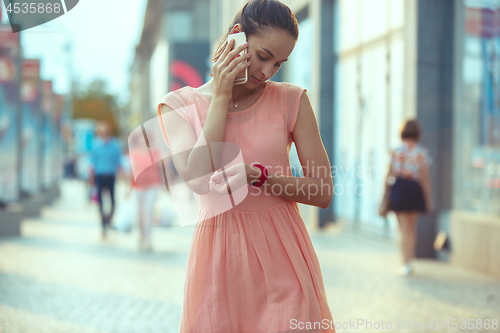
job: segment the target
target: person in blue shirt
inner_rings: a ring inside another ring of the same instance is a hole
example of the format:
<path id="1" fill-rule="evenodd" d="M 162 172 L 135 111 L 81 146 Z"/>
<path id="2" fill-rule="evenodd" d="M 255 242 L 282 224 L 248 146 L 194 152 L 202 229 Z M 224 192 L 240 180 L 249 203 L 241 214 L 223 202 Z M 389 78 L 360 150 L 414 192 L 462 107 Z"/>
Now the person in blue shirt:
<path id="1" fill-rule="evenodd" d="M 110 222 L 113 215 L 115 206 L 114 191 L 116 176 L 120 169 L 121 165 L 122 148 L 118 140 L 111 136 L 111 126 L 106 122 L 103 121 L 96 124 L 96 132 L 98 136 L 94 142 L 91 152 L 91 160 L 93 177 L 92 181 L 97 188 L 100 214 L 102 223 L 102 234 L 103 240 L 107 235 L 107 230 L 110 226 Z M 104 214 L 102 196 L 103 190 L 108 190 L 111 200 L 111 209 L 108 214 Z"/>

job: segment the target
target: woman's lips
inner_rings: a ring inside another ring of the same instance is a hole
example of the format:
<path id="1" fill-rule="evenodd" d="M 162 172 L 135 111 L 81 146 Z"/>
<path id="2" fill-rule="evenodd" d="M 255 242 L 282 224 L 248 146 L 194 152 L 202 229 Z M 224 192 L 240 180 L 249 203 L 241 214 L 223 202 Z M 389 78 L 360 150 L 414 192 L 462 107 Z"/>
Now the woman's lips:
<path id="1" fill-rule="evenodd" d="M 256 83 L 261 83 L 262 81 L 263 80 L 259 80 L 253 76 L 252 77 Z"/>

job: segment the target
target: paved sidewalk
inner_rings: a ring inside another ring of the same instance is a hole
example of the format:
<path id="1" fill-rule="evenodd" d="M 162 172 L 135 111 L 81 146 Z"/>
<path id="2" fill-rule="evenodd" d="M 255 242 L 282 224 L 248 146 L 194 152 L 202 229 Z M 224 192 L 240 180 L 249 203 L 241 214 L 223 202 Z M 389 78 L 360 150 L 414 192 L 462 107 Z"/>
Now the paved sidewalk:
<path id="1" fill-rule="evenodd" d="M 139 332 L 178 332 L 187 255 L 193 228 L 155 228 L 153 232 L 153 253 L 137 252 L 138 233 L 123 234 L 112 232 L 108 240 L 101 241 L 97 207 L 86 202 L 84 188 L 80 182 L 63 182 L 61 198 L 53 206 L 45 208 L 41 218 L 22 221 L 22 237 L 0 239 L 0 332 L 12 333 L 19 332 Z M 409 278 L 401 278 L 396 275 L 399 261 L 398 254 L 393 246 L 362 238 L 335 227 L 324 233 L 310 232 L 320 261 L 327 293 L 334 318 L 341 327 L 338 332 L 500 332 L 500 329 L 447 329 L 443 326 L 448 319 L 500 320 L 500 282 L 481 275 L 440 262 L 430 261 L 417 261 L 415 275 Z M 371 321 L 373 329 L 364 325 L 355 326 L 356 320 Z M 437 320 L 439 329 L 429 329 L 429 323 Z M 423 323 L 420 329 L 409 324 L 418 322 Z M 408 329 L 395 329 L 399 322 Z M 384 328 L 375 329 L 384 321 Z M 394 328 L 386 329 L 388 321 Z"/>

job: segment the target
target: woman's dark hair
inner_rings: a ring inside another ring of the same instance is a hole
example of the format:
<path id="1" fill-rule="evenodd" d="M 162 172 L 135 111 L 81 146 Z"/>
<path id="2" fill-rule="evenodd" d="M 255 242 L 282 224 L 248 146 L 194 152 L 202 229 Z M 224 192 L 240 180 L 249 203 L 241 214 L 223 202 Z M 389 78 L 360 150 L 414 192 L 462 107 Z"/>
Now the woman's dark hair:
<path id="1" fill-rule="evenodd" d="M 225 35 L 223 37 L 218 46 L 212 61 L 217 61 L 222 54 L 227 44 L 227 39 L 232 29 L 236 24 L 240 24 L 247 37 L 261 33 L 261 30 L 265 28 L 272 28 L 284 30 L 297 40 L 299 32 L 298 27 L 298 23 L 295 16 L 288 6 L 277 0 L 249 0 L 235 16 Z"/>
<path id="2" fill-rule="evenodd" d="M 420 140 L 421 134 L 421 126 L 418 120 L 415 120 L 411 119 L 413 120 L 408 120 L 403 123 L 401 131 L 401 139 L 403 140 L 408 139 L 412 139 L 418 141 Z"/>

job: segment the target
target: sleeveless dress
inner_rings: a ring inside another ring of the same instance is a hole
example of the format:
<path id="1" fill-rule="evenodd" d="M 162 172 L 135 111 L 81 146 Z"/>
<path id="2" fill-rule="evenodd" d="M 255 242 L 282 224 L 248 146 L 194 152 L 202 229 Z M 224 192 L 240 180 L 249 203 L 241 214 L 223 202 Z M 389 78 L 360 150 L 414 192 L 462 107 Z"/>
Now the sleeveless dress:
<path id="1" fill-rule="evenodd" d="M 407 143 L 402 143 L 404 144 L 394 150 L 391 159 L 391 167 L 392 171 L 396 177 L 396 182 L 392 185 L 390 195 L 390 209 L 396 212 L 408 212 L 410 211 L 425 212 L 426 208 L 425 200 L 422 188 L 420 184 L 421 178 L 421 167 L 428 166 L 433 162 L 428 154 L 426 149 L 420 144 L 415 145 L 411 150 Z"/>
<path id="2" fill-rule="evenodd" d="M 189 251 L 180 326 L 180 333 L 265 333 L 288 332 L 335 332 L 317 256 L 296 202 L 264 192 L 259 188 L 248 185 L 248 194 L 243 201 L 229 210 L 217 212 L 210 195 L 196 195 L 200 209 Z M 269 172 L 291 175 L 289 157 L 292 140 L 291 134 L 297 120 L 300 99 L 305 89 L 293 84 L 268 81 L 259 99 L 249 108 L 238 112 L 228 113 L 224 141 L 234 143 L 240 147 L 244 162 L 250 164 L 257 161 L 268 168 Z M 161 105 L 165 103 L 193 127 L 197 139 L 202 131 L 209 107 L 209 100 L 195 88 L 185 87 L 169 93 L 163 98 L 157 109 L 160 125 L 164 138 L 168 144 L 161 113 Z"/>

